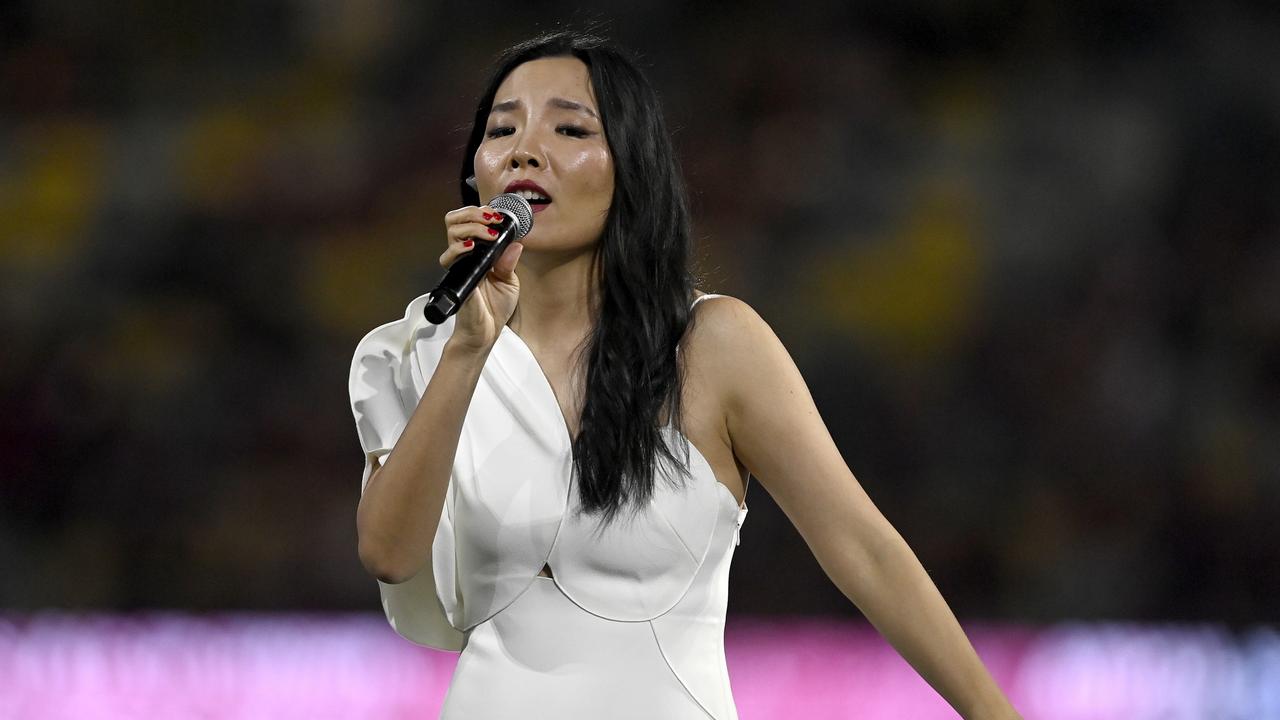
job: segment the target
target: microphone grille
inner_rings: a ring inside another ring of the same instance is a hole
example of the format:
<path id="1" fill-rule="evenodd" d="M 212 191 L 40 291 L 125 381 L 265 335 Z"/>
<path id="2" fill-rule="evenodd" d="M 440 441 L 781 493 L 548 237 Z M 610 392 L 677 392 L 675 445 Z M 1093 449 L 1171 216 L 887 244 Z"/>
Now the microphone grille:
<path id="1" fill-rule="evenodd" d="M 509 211 L 515 217 L 517 228 L 517 237 L 522 238 L 532 229 L 533 219 L 533 212 L 530 203 L 522 197 L 512 193 L 502 193 L 493 198 L 487 205 L 496 209 Z"/>

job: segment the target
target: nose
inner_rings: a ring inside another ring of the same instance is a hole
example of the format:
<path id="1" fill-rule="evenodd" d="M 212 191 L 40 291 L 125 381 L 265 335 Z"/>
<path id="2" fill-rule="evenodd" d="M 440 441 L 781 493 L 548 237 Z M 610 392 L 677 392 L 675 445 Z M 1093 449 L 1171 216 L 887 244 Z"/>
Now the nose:
<path id="1" fill-rule="evenodd" d="M 510 161 L 511 169 L 518 169 L 524 165 L 536 168 L 541 167 L 542 163 L 536 154 L 524 147 L 520 147 L 513 152 Z"/>

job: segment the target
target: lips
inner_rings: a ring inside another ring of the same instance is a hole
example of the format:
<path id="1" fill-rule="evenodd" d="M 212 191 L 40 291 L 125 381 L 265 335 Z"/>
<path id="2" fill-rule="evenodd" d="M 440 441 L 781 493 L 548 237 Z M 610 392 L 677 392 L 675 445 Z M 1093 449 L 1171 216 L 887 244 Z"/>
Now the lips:
<path id="1" fill-rule="evenodd" d="M 538 184 L 530 180 L 518 180 L 512 182 L 505 188 L 504 192 L 519 195 L 529 202 L 534 213 L 542 212 L 552 201 L 550 194 Z"/>

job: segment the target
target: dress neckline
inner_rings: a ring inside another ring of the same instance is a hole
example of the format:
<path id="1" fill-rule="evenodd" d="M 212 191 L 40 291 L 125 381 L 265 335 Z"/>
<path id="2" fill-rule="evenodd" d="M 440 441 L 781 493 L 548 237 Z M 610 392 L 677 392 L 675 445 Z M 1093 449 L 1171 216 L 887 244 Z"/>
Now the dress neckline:
<path id="1" fill-rule="evenodd" d="M 538 370 L 546 394 L 550 399 L 559 420 L 561 435 L 567 447 L 571 448 L 574 439 L 570 433 L 568 423 L 548 376 L 532 350 L 519 334 L 505 324 L 500 332 L 499 339 L 505 334 L 514 339 L 514 345 L 521 349 L 528 359 Z M 740 503 L 729 488 L 715 476 L 715 472 L 705 454 L 681 431 L 670 422 L 662 429 L 668 430 L 678 436 L 689 449 L 691 453 L 695 453 L 709 471 L 711 479 L 729 501 L 741 512 L 746 507 L 745 498 Z M 708 294 L 695 299 L 695 304 L 698 299 L 712 296 Z M 691 465 L 690 472 L 694 471 Z"/>

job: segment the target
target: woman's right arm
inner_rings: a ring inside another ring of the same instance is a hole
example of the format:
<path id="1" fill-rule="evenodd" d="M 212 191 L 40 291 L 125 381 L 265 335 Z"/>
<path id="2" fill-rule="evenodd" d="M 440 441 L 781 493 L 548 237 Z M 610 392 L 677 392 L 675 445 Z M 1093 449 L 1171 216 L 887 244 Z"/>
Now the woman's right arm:
<path id="1" fill-rule="evenodd" d="M 472 349 L 451 341 L 446 344 L 439 363 L 395 447 L 381 467 L 376 467 L 361 496 L 357 512 L 358 555 L 365 569 L 384 583 L 400 583 L 414 576 L 427 562 L 442 511 L 463 422 L 489 351 L 485 349 Z"/>
<path id="2" fill-rule="evenodd" d="M 443 508 L 464 419 L 489 352 L 515 309 L 519 294 L 519 280 L 514 271 L 524 245 L 513 241 L 458 310 L 453 331 L 423 394 L 383 466 L 375 466 L 360 499 L 357 512 L 358 554 L 365 569 L 384 583 L 403 583 L 426 567 Z M 445 269 L 473 247 L 468 239 L 490 236 L 488 225 L 498 221 L 497 212 L 488 207 L 470 206 L 449 212 L 445 218 L 448 246 L 439 261 Z"/>

